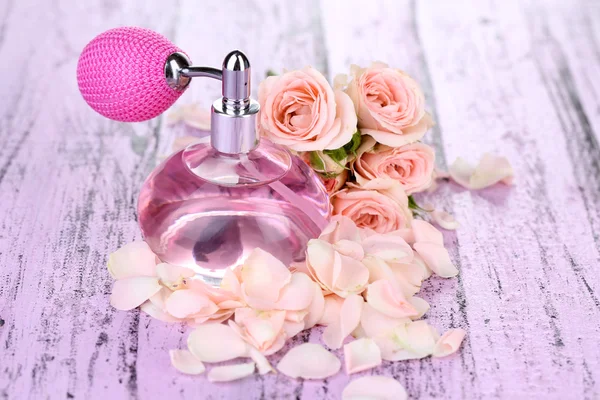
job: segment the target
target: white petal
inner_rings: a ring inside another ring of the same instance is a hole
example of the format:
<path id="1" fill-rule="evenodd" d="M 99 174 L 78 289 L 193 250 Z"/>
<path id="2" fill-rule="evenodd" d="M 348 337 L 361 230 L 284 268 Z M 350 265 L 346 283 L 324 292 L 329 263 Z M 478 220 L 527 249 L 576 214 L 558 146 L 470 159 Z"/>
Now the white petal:
<path id="1" fill-rule="evenodd" d="M 230 360 L 235 358 L 247 356 L 248 350 L 248 346 L 228 325 L 220 324 L 205 324 L 196 328 L 189 336 L 187 342 L 189 350 L 200 360 L 206 362 L 218 362 Z"/>
<path id="2" fill-rule="evenodd" d="M 373 340 L 369 338 L 363 338 L 344 345 L 344 356 L 346 373 L 349 374 L 359 372 L 376 367 L 382 363 L 381 353 L 379 348 Z"/>
<path id="3" fill-rule="evenodd" d="M 293 348 L 282 358 L 277 367 L 279 371 L 288 376 L 294 378 L 317 379 L 323 379 L 336 374 L 341 369 L 341 363 L 338 358 L 320 345 L 312 343 L 304 343 L 294 348 Z"/>
<path id="4" fill-rule="evenodd" d="M 114 282 L 112 293 L 110 299 L 110 304 L 117 309 L 124 311 L 130 310 L 139 306 L 159 291 L 161 287 L 156 277 L 149 277 L 135 277 L 118 280 Z"/>
<path id="5" fill-rule="evenodd" d="M 382 376 L 364 376 L 349 383 L 344 389 L 342 393 L 342 400 L 404 400 L 408 399 L 407 392 L 401 384 L 393 378 Z"/>
<path id="6" fill-rule="evenodd" d="M 309 307 L 314 296 L 314 281 L 307 275 L 301 272 L 297 272 L 292 275 L 290 283 L 283 288 L 279 299 L 276 304 L 277 309 L 284 310 L 303 310 Z"/>
<path id="7" fill-rule="evenodd" d="M 147 301 L 141 305 L 139 308 L 147 314 L 156 319 L 165 322 L 181 322 L 184 320 L 174 317 L 166 312 L 151 301 Z"/>
<path id="8" fill-rule="evenodd" d="M 192 277 L 196 274 L 194 271 L 190 269 L 165 263 L 161 263 L 156 266 L 156 274 L 160 280 L 163 284 L 171 289 L 175 290 L 181 286 L 184 279 Z"/>
<path id="9" fill-rule="evenodd" d="M 249 363 L 221 366 L 214 367 L 209 371 L 208 376 L 208 380 L 211 382 L 226 382 L 241 379 L 245 377 L 249 376 L 253 374 L 255 370 L 255 365 L 254 361 Z"/>
<path id="10" fill-rule="evenodd" d="M 188 350 L 178 350 L 171 350 L 169 351 L 171 362 L 174 368 L 181 372 L 186 374 L 195 375 L 202 374 L 205 370 L 205 365 Z"/>

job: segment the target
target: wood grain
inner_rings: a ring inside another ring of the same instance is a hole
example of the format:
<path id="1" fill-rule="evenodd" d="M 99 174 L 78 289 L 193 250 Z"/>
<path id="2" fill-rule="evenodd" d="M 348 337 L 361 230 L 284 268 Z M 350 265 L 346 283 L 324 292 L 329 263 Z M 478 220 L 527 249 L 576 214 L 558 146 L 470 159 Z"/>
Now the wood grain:
<path id="1" fill-rule="evenodd" d="M 105 268 L 107 253 L 139 236 L 135 211 L 138 187 L 180 131 L 164 125 L 162 118 L 139 124 L 112 123 L 93 113 L 80 98 L 74 77 L 78 53 L 94 35 L 118 25 L 139 25 L 162 32 L 187 51 L 196 63 L 218 65 L 229 50 L 239 47 L 253 60 L 253 83 L 261 81 L 267 69 L 279 71 L 311 64 L 330 76 L 347 71 L 351 63 L 366 65 L 377 59 L 406 70 L 425 88 L 429 108 L 437 123 L 426 139 L 436 146 L 438 164 L 444 168 L 459 155 L 474 161 L 486 150 L 508 156 L 516 170 L 517 185 L 470 192 L 448 184 L 426 199 L 454 213 L 463 227 L 445 236 L 461 274 L 457 280 L 430 279 L 423 291 L 432 308 L 426 318 L 438 328 L 463 327 L 469 334 L 457 356 L 387 364 L 366 373 L 393 376 L 404 384 L 412 398 L 485 399 L 600 399 L 600 274 L 600 5 L 591 1 L 373 1 L 250 1 L 221 4 L 195 0 L 126 2 L 100 0 L 43 2 L 6 0 L 0 4 L 0 55 L 3 80 L 0 88 L 0 320 L 0 396 L 7 399 L 69 398 L 338 399 L 349 378 L 342 373 L 322 382 L 289 380 L 280 374 L 246 379 L 232 384 L 211 384 L 203 377 L 184 377 L 170 368 L 167 349 L 184 347 L 188 328 L 156 321 L 137 311 L 117 312 L 107 305 L 112 282 Z M 197 81 L 178 103 L 209 103 L 219 92 L 218 82 Z M 299 335 L 292 344 L 320 339 L 319 329 Z"/>

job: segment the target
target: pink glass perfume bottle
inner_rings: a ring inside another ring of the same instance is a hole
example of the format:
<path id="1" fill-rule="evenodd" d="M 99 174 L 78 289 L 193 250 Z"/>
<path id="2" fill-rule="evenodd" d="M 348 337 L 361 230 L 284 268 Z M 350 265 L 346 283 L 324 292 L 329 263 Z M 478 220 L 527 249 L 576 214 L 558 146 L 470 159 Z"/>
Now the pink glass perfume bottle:
<path id="1" fill-rule="evenodd" d="M 217 286 L 227 269 L 240 265 L 251 251 L 258 247 L 271 253 L 287 264 L 303 260 L 307 241 L 319 234 L 326 223 L 329 212 L 329 199 L 320 179 L 303 161 L 284 148 L 259 138 L 256 128 L 256 119 L 259 109 L 258 103 L 250 98 L 250 65 L 244 53 L 233 51 L 225 59 L 222 69 L 193 66 L 187 56 L 162 35 L 143 28 L 123 27 L 109 30 L 99 35 L 88 44 L 80 56 L 77 69 L 77 79 L 82 96 L 93 109 L 108 118 L 128 122 L 148 120 L 164 112 L 184 92 L 193 77 L 208 77 L 221 80 L 223 97 L 214 102 L 211 111 L 211 135 L 205 142 L 193 145 L 169 157 L 152 172 L 143 185 L 138 202 L 139 224 L 145 240 L 162 261 L 195 269 L 198 278 Z"/>
<path id="2" fill-rule="evenodd" d="M 212 105 L 211 136 L 201 143 L 193 145 L 173 155 L 156 168 L 143 184 L 138 203 L 139 223 L 144 237 L 152 249 L 163 261 L 191 268 L 207 283 L 218 284 L 226 269 L 241 264 L 252 250 L 257 247 L 269 252 L 287 264 L 303 260 L 307 241 L 319 235 L 329 211 L 329 200 L 321 181 L 305 162 L 284 148 L 258 137 L 255 127 L 255 119 L 259 109 L 257 102 L 250 99 L 250 68 L 247 58 L 240 52 L 235 51 L 228 55 L 223 65 L 223 97 Z"/>

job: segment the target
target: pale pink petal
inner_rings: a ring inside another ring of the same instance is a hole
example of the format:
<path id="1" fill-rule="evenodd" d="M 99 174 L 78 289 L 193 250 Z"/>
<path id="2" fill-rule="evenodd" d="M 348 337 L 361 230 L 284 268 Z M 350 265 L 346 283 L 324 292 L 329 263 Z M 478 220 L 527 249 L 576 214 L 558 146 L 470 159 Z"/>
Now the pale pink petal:
<path id="1" fill-rule="evenodd" d="M 366 300 L 375 309 L 393 318 L 403 318 L 417 315 L 418 313 L 411 303 L 406 299 L 402 293 L 391 284 L 389 280 L 379 280 L 368 285 Z"/>
<path id="2" fill-rule="evenodd" d="M 413 245 L 414 250 L 416 250 L 427 266 L 429 268 L 440 277 L 449 278 L 457 275 L 458 271 L 450 259 L 447 249 L 440 245 L 432 243 L 418 242 Z"/>
<path id="3" fill-rule="evenodd" d="M 399 236 L 403 239 L 410 245 L 412 245 L 415 241 L 415 239 L 413 231 L 411 228 L 403 228 L 398 230 L 387 233 L 386 235 L 392 235 Z"/>
<path id="4" fill-rule="evenodd" d="M 286 335 L 285 334 L 287 340 L 295 336 L 299 333 L 305 329 L 305 324 L 303 321 L 299 322 L 285 321 L 283 327 L 283 329 Z"/>
<path id="5" fill-rule="evenodd" d="M 332 294 L 324 297 L 324 310 L 322 315 L 316 324 L 327 326 L 331 324 L 339 318 L 340 311 L 343 303 L 344 299 L 334 294 Z"/>
<path id="6" fill-rule="evenodd" d="M 411 297 L 409 301 L 417 311 L 417 315 L 413 316 L 411 316 L 411 319 L 418 319 L 422 317 L 430 308 L 430 306 L 427 301 L 419 297 L 415 296 Z"/>
<path id="7" fill-rule="evenodd" d="M 407 392 L 401 384 L 393 378 L 384 376 L 365 376 L 350 382 L 344 389 L 342 393 L 342 400 L 404 400 L 408 399 Z"/>
<path id="8" fill-rule="evenodd" d="M 277 366 L 278 370 L 285 375 L 293 378 L 316 379 L 323 379 L 334 375 L 341 369 L 341 363 L 337 357 L 318 344 L 310 343 L 304 343 L 291 349 L 281 360 Z"/>
<path id="9" fill-rule="evenodd" d="M 273 303 L 277 301 L 280 295 L 281 289 L 291 281 L 291 273 L 283 263 L 269 253 L 257 247 L 248 257 L 244 263 L 241 270 L 242 291 L 246 297 L 246 302 L 251 299 L 260 302 Z"/>
<path id="10" fill-rule="evenodd" d="M 361 315 L 361 326 L 366 336 L 372 338 L 384 335 L 391 332 L 396 328 L 402 326 L 411 321 L 407 318 L 392 318 L 378 311 L 368 303 L 365 303 Z"/>
<path id="11" fill-rule="evenodd" d="M 512 167 L 509 162 L 505 157 L 496 156 L 489 153 L 485 153 L 476 167 L 474 168 L 462 158 L 458 158 L 449 168 L 449 173 L 453 180 L 459 184 L 469 189 L 474 190 L 486 188 L 500 182 L 510 185 L 513 181 L 514 173 Z"/>
<path id="12" fill-rule="evenodd" d="M 120 279 L 114 282 L 112 293 L 110 297 L 110 304 L 116 309 L 124 311 L 130 310 L 139 306 L 159 291 L 161 287 L 156 277 L 143 276 L 141 277 L 135 277 Z"/>
<path id="13" fill-rule="evenodd" d="M 218 311 L 218 308 L 205 294 L 188 289 L 176 290 L 169 296 L 165 302 L 165 310 L 170 314 L 177 318 L 186 318 L 200 313 L 203 316 L 208 316 Z"/>
<path id="14" fill-rule="evenodd" d="M 227 325 L 214 323 L 212 324 L 205 324 L 198 327 L 190 333 L 187 340 L 188 348 L 195 357 L 205 362 L 220 362 L 247 356 L 248 352 L 248 345 Z"/>
<path id="15" fill-rule="evenodd" d="M 391 266 L 395 264 L 389 264 L 383 260 L 377 257 L 367 256 L 363 261 L 363 263 L 367 268 L 369 272 L 369 284 L 379 280 L 388 280 L 393 283 L 395 280 L 395 276 L 393 270 Z"/>
<path id="16" fill-rule="evenodd" d="M 114 279 L 122 279 L 141 276 L 155 276 L 156 255 L 151 250 L 146 242 L 142 241 L 138 241 L 127 244 L 109 255 L 107 266 L 110 273 Z"/>
<path id="17" fill-rule="evenodd" d="M 416 258 L 409 264 L 390 264 L 390 269 L 392 270 L 397 286 L 405 297 L 408 298 L 420 291 L 422 283 L 424 279 L 424 272 L 423 263 L 415 262 Z"/>
<path id="18" fill-rule="evenodd" d="M 404 329 L 396 329 L 393 336 L 393 340 L 397 346 L 392 352 L 382 349 L 382 359 L 390 361 L 398 361 L 412 359 L 419 359 L 428 356 L 432 354 L 439 336 L 436 330 L 424 321 L 413 321 L 405 325 Z"/>
<path id="19" fill-rule="evenodd" d="M 169 353 L 172 365 L 179 371 L 185 374 L 196 375 L 201 374 L 205 371 L 205 367 L 201 360 L 195 357 L 190 351 L 186 350 L 178 350 L 170 350 Z"/>
<path id="20" fill-rule="evenodd" d="M 376 234 L 365 239 L 362 243 L 362 245 L 366 254 L 378 257 L 389 262 L 411 262 L 413 257 L 413 251 L 409 244 L 399 235 L 387 234 Z"/>
<path id="21" fill-rule="evenodd" d="M 331 290 L 335 293 L 342 297 L 346 297 L 352 294 L 357 294 L 363 291 L 369 279 L 369 270 L 362 262 L 350 257 L 335 253 L 333 269 L 333 284 Z"/>
<path id="22" fill-rule="evenodd" d="M 186 268 L 165 263 L 161 263 L 156 266 L 156 274 L 162 284 L 168 287 L 173 290 L 175 290 L 181 286 L 186 278 L 194 277 L 195 273 L 193 270 Z"/>
<path id="23" fill-rule="evenodd" d="M 311 328 L 319 322 L 322 318 L 324 314 L 325 308 L 325 299 L 322 291 L 319 285 L 314 284 L 313 293 L 313 298 L 311 304 L 308 309 L 308 313 L 304 319 L 305 323 L 305 329 Z"/>
<path id="24" fill-rule="evenodd" d="M 424 242 L 429 243 L 433 243 L 438 245 L 443 246 L 443 235 L 439 230 L 429 223 L 425 221 L 416 219 L 413 220 L 411 225 L 416 243 Z"/>
<path id="25" fill-rule="evenodd" d="M 286 311 L 286 314 L 285 321 L 294 322 L 304 322 L 305 319 L 308 314 L 308 309 L 304 309 L 306 310 L 294 311 Z"/>
<path id="26" fill-rule="evenodd" d="M 340 215 L 336 215 L 331 218 L 330 224 L 325 227 L 319 237 L 319 239 L 326 241 L 333 244 L 342 240 L 347 240 L 360 243 L 361 237 L 361 231 L 350 218 Z"/>
<path id="27" fill-rule="evenodd" d="M 353 241 L 347 240 L 341 240 L 333 244 L 333 248 L 339 253 L 346 256 L 350 257 L 359 261 L 363 259 L 365 254 L 362 246 L 358 243 Z"/>
<path id="28" fill-rule="evenodd" d="M 336 261 L 336 253 L 331 244 L 323 240 L 317 239 L 312 239 L 307 243 L 306 257 L 307 267 L 315 280 L 322 286 L 324 290 L 331 291 L 333 284 L 333 268 Z M 337 256 L 339 261 L 339 253 Z"/>
<path id="29" fill-rule="evenodd" d="M 433 357 L 444 357 L 452 354 L 456 352 L 459 348 L 466 334 L 466 332 L 462 329 L 451 329 L 444 333 L 438 340 L 433 351 Z"/>
<path id="30" fill-rule="evenodd" d="M 272 354 L 280 350 L 283 346 L 285 342 L 284 321 L 285 323 L 286 312 L 282 310 L 274 311 L 264 311 L 247 308 L 241 308 L 235 310 L 235 321 L 229 321 L 230 327 L 251 345 L 266 355 Z"/>
<path id="31" fill-rule="evenodd" d="M 350 374 L 359 372 L 379 366 L 382 362 L 381 353 L 379 348 L 373 340 L 369 338 L 363 338 L 344 345 L 344 356 L 346 373 Z"/>
<path id="32" fill-rule="evenodd" d="M 271 365 L 265 356 L 259 351 L 255 347 L 250 346 L 249 348 L 248 355 L 256 364 L 259 374 L 263 375 L 275 371 Z"/>
<path id="33" fill-rule="evenodd" d="M 324 343 L 331 349 L 337 349 L 341 347 L 346 337 L 356 329 L 361 319 L 361 314 L 364 302 L 362 296 L 354 294 L 347 297 L 342 304 L 338 318 L 334 320 L 331 324 L 327 326 L 323 332 L 322 338 Z"/>
<path id="34" fill-rule="evenodd" d="M 210 382 L 227 382 L 244 378 L 253 374 L 255 370 L 255 363 L 253 362 L 248 363 L 229 365 L 213 367 L 208 373 L 207 377 Z"/>
<path id="35" fill-rule="evenodd" d="M 156 319 L 165 322 L 181 322 L 184 320 L 174 317 L 166 312 L 151 301 L 147 301 L 141 305 L 140 309 L 147 314 Z"/>
<path id="36" fill-rule="evenodd" d="M 460 225 L 452 215 L 444 211 L 438 210 L 434 210 L 431 214 L 433 221 L 442 228 L 448 230 L 456 230 Z"/>
<path id="37" fill-rule="evenodd" d="M 291 282 L 281 290 L 281 295 L 276 304 L 276 309 L 287 310 L 302 310 L 308 308 L 310 305 L 314 295 L 314 281 L 304 273 L 297 272 L 292 275 Z"/>
<path id="38" fill-rule="evenodd" d="M 233 270 L 228 268 L 225 272 L 220 284 L 220 289 L 228 292 L 238 297 L 241 297 L 241 285 L 237 276 Z"/>

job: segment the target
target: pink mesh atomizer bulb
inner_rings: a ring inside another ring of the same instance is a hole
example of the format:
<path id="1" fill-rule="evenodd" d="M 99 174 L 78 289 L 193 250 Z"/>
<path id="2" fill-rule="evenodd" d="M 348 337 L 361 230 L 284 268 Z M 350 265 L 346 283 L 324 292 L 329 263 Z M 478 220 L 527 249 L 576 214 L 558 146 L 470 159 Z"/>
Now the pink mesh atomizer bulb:
<path id="1" fill-rule="evenodd" d="M 318 236 L 326 224 L 330 205 L 328 196 L 319 178 L 309 166 L 285 148 L 260 139 L 255 126 L 260 104 L 251 98 L 250 63 L 241 51 L 232 51 L 226 56 L 221 69 L 192 66 L 186 55 L 161 35 L 142 28 L 117 28 L 101 34 L 86 46 L 79 60 L 77 75 L 80 90 L 84 98 L 93 109 L 111 119 L 129 122 L 146 120 L 158 116 L 174 103 L 189 84 L 192 77 L 209 77 L 222 80 L 222 97 L 214 102 L 211 108 L 211 136 L 203 142 L 192 145 L 168 158 L 151 173 L 142 186 L 138 202 L 139 225 L 145 240 L 162 261 L 194 269 L 198 279 L 217 286 L 227 270 L 240 265 L 257 246 L 288 264 L 304 260 L 307 241 Z"/>

